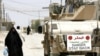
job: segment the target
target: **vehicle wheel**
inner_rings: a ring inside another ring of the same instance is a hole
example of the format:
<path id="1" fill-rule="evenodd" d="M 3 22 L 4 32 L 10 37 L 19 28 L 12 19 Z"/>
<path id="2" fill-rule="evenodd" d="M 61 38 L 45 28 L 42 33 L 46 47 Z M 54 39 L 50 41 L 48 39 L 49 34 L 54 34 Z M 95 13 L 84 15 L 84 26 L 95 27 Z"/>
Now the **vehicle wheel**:
<path id="1" fill-rule="evenodd" d="M 60 52 L 60 56 L 67 56 L 69 54 L 67 53 L 62 52 L 61 54 Z"/>
<path id="2" fill-rule="evenodd" d="M 49 56 L 46 54 L 44 54 L 44 56 Z"/>
<path id="3" fill-rule="evenodd" d="M 85 55 L 88 56 L 97 56 L 97 53 L 95 52 L 89 52 Z"/>

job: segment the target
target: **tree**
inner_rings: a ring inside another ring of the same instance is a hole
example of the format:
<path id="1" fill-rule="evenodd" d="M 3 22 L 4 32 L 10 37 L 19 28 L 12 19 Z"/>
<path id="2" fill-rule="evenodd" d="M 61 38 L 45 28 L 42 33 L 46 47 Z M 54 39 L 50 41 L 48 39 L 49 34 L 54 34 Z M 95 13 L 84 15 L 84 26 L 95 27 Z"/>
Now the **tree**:
<path id="1" fill-rule="evenodd" d="M 37 31 L 37 29 L 40 24 L 40 20 L 36 20 L 34 24 L 32 22 L 31 27 L 31 28 L 35 30 L 36 33 Z"/>

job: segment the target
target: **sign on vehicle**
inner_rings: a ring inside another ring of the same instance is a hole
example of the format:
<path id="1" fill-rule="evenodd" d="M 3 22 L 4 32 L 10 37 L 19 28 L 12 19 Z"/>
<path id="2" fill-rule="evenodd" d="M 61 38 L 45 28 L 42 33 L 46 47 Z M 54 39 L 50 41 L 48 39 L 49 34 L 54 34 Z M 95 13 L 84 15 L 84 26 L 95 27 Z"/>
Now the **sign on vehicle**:
<path id="1" fill-rule="evenodd" d="M 91 35 L 87 34 L 84 34 L 80 35 L 67 35 L 67 51 L 91 51 Z"/>

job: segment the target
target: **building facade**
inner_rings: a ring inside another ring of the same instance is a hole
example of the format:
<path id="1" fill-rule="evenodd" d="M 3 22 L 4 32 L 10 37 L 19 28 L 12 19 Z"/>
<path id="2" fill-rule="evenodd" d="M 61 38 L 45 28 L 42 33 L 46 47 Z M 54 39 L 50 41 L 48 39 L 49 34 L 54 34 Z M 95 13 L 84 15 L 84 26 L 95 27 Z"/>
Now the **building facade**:
<path id="1" fill-rule="evenodd" d="M 8 30 L 13 26 L 14 22 L 12 22 L 8 14 L 4 12 L 6 11 L 5 10 L 3 2 L 2 1 L 4 0 L 0 0 L 0 31 L 4 30 Z"/>

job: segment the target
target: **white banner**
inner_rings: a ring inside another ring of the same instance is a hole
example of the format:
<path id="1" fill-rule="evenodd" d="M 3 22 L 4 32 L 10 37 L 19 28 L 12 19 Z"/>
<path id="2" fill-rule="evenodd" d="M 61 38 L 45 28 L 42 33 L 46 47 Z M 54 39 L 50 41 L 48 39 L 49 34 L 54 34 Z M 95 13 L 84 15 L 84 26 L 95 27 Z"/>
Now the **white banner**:
<path id="1" fill-rule="evenodd" d="M 67 51 L 91 51 L 91 35 L 87 34 L 83 35 L 67 35 Z"/>

